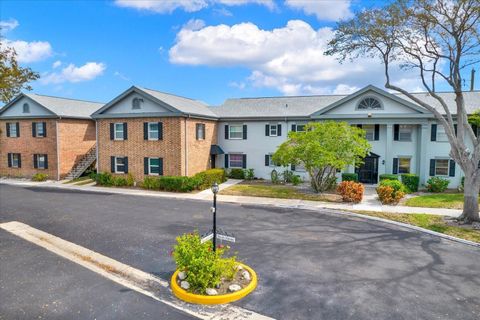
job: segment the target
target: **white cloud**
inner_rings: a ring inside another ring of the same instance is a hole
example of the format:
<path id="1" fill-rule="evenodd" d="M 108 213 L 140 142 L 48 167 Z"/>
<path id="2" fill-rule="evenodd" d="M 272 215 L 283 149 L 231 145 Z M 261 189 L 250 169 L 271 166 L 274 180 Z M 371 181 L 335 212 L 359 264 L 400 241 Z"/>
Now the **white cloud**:
<path id="1" fill-rule="evenodd" d="M 193 31 L 202 29 L 205 25 L 205 23 L 203 20 L 199 19 L 190 19 L 183 27 L 183 29 L 192 30 L 194 30 Z"/>
<path id="2" fill-rule="evenodd" d="M 59 72 L 53 72 L 44 74 L 40 79 L 41 83 L 46 84 L 50 84 L 52 83 L 57 84 L 67 82 L 75 83 L 80 82 L 92 80 L 101 75 L 102 75 L 107 66 L 103 63 L 92 62 L 88 62 L 82 66 L 78 67 L 73 64 L 70 64 L 64 68 Z"/>
<path id="3" fill-rule="evenodd" d="M 286 0 L 285 5 L 293 9 L 302 10 L 305 14 L 310 15 L 315 15 L 318 20 L 327 21 L 336 21 L 349 18 L 353 16 L 351 9 L 350 11 L 351 0 L 324 0 L 320 1 L 304 0 Z"/>
<path id="4" fill-rule="evenodd" d="M 7 32 L 12 30 L 19 26 L 19 24 L 17 20 L 15 19 L 11 19 L 7 20 L 0 20 L 0 30 L 3 32 Z"/>
<path id="5" fill-rule="evenodd" d="M 114 77 L 115 76 L 125 81 L 130 81 L 130 78 L 129 78 L 123 74 L 118 71 L 115 71 L 114 73 Z"/>
<path id="6" fill-rule="evenodd" d="M 40 61 L 45 59 L 51 56 L 53 52 L 52 48 L 49 42 L 41 41 L 25 42 L 27 41 L 17 40 L 14 41 L 6 39 L 2 42 L 2 47 L 10 47 L 14 48 L 17 54 L 17 58 L 18 62 L 24 63 L 28 63 Z"/>
<path id="7" fill-rule="evenodd" d="M 62 65 L 62 62 L 59 60 L 55 61 L 52 65 L 53 70 L 54 69 L 57 68 Z"/>
<path id="8" fill-rule="evenodd" d="M 221 25 L 204 27 L 198 30 L 181 29 L 177 35 L 176 43 L 169 51 L 169 58 L 172 63 L 188 65 L 229 66 L 236 66 L 245 67 L 251 70 L 251 75 L 246 79 L 252 86 L 275 88 L 286 95 L 305 94 L 350 93 L 368 84 L 372 84 L 383 87 L 384 82 L 383 67 L 377 59 L 361 58 L 353 62 L 345 61 L 342 65 L 333 57 L 324 55 L 328 42 L 333 35 L 333 30 L 327 27 L 315 30 L 306 22 L 299 20 L 292 20 L 284 27 L 271 30 L 262 30 L 252 23 L 241 23 L 233 26 Z M 402 73 L 404 79 L 398 79 L 407 84 L 407 89 L 413 89 L 417 87 L 418 83 L 411 73 Z M 393 75 L 399 75 L 397 67 Z"/>
<path id="9" fill-rule="evenodd" d="M 148 11 L 162 14 L 167 13 L 171 13 L 177 9 L 179 9 L 188 12 L 196 12 L 215 4 L 220 4 L 228 6 L 233 6 L 249 4 L 256 4 L 263 5 L 270 9 L 275 8 L 275 3 L 271 0 L 114 0 L 117 6 L 136 9 L 142 11 Z"/>

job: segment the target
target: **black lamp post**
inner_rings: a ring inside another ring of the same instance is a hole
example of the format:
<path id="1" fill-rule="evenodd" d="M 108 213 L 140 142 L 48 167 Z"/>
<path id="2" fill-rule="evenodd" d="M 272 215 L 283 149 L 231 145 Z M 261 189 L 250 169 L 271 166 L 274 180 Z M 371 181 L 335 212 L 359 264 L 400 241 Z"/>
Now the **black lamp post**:
<path id="1" fill-rule="evenodd" d="M 213 251 L 216 252 L 216 197 L 219 190 L 219 187 L 217 183 L 216 182 L 212 185 L 211 189 L 213 193 L 214 197 L 213 198 L 213 209 L 212 207 L 213 215 Z"/>

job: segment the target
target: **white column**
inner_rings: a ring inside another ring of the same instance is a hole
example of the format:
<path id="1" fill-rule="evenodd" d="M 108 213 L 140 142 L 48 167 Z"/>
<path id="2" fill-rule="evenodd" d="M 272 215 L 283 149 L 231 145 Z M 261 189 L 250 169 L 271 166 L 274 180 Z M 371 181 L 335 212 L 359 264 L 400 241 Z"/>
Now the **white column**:
<path id="1" fill-rule="evenodd" d="M 426 180 L 428 176 L 428 161 L 426 156 L 427 154 L 427 146 L 429 138 L 429 125 L 425 123 L 420 126 L 419 135 L 420 135 L 417 142 L 418 147 L 417 150 L 418 155 L 417 156 L 417 173 L 420 179 L 420 185 L 425 184 Z"/>
<path id="2" fill-rule="evenodd" d="M 393 140 L 393 124 L 387 124 L 386 133 L 386 139 L 385 144 L 386 142 L 385 149 L 385 173 L 392 173 L 393 162 L 392 161 L 393 157 L 392 152 L 393 152 L 392 148 Z"/>

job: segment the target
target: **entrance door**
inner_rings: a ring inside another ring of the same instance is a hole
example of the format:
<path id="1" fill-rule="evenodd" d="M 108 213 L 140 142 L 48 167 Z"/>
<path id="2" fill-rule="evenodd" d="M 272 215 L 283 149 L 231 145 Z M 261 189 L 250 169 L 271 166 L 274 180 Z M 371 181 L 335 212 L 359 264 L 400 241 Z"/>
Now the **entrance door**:
<path id="1" fill-rule="evenodd" d="M 364 163 L 359 167 L 354 170 L 358 174 L 359 182 L 369 184 L 373 184 L 377 183 L 378 177 L 378 159 L 379 157 L 375 155 L 370 155 L 364 158 Z"/>

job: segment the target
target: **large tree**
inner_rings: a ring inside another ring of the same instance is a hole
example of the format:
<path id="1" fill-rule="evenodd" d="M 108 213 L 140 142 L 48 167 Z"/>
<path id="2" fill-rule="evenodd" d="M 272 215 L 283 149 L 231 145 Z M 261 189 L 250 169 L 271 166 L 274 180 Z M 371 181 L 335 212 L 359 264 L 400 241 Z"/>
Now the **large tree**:
<path id="1" fill-rule="evenodd" d="M 359 165 L 370 150 L 370 145 L 365 138 L 365 131 L 359 128 L 349 125 L 345 122 L 325 121 L 327 122 L 314 122 L 307 124 L 305 132 L 289 132 L 287 141 L 281 144 L 273 156 L 273 161 L 284 166 L 292 164 L 295 165 L 303 165 L 309 174 L 312 187 L 316 192 L 322 192 L 328 190 L 335 181 L 336 170 L 341 170 L 350 165 Z"/>
<path id="2" fill-rule="evenodd" d="M 326 55 L 337 55 L 341 61 L 348 58 L 353 59 L 363 56 L 378 58 L 384 64 L 385 87 L 401 93 L 432 113 L 443 126 L 451 146 L 450 155 L 465 173 L 464 204 L 463 214 L 458 218 L 467 223 L 479 220 L 478 198 L 480 186 L 480 140 L 469 125 L 462 88 L 465 69 L 478 62 L 480 58 L 480 2 L 476 0 L 395 0 L 385 7 L 358 12 L 352 19 L 337 24 L 334 39 L 330 42 Z M 413 95 L 404 87 L 395 84 L 391 76 L 392 65 L 400 65 L 403 69 L 416 70 L 425 89 L 442 106 L 441 110 Z M 450 87 L 455 96 L 455 111 L 451 112 L 448 105 L 451 101 L 446 101 L 434 91 L 438 83 L 443 83 Z M 454 127 L 455 121 L 457 125 L 457 134 Z M 474 146 L 469 146 L 468 141 L 472 142 Z"/>
<path id="3" fill-rule="evenodd" d="M 22 89 L 31 90 L 32 88 L 28 83 L 39 78 L 39 74 L 33 71 L 29 68 L 21 67 L 17 61 L 17 53 L 13 48 L 7 47 L 3 44 L 0 38 L 0 101 L 7 103 L 14 97 L 21 92 Z"/>

